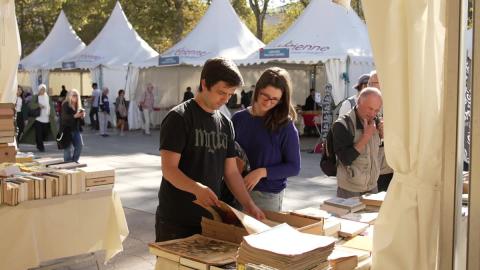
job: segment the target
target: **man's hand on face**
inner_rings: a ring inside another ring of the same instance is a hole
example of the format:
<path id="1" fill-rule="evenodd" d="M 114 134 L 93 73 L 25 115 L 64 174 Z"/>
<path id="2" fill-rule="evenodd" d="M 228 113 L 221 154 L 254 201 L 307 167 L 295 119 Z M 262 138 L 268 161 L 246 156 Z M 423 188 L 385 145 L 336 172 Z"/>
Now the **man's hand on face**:
<path id="1" fill-rule="evenodd" d="M 377 129 L 379 133 L 380 138 L 383 139 L 384 137 L 384 122 L 382 118 L 377 126 Z"/>
<path id="2" fill-rule="evenodd" d="M 363 125 L 364 129 L 363 132 L 363 136 L 369 139 L 370 138 L 372 137 L 376 130 L 377 129 L 374 121 L 370 121 L 369 123 L 366 119 L 363 119 Z"/>

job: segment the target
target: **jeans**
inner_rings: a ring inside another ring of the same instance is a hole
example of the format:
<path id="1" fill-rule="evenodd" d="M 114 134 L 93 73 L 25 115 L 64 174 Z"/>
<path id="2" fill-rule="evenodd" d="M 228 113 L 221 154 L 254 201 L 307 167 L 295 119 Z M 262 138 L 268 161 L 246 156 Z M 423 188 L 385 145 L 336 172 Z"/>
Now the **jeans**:
<path id="1" fill-rule="evenodd" d="M 162 220 L 157 215 L 156 218 L 155 228 L 156 234 L 156 238 L 155 242 L 167 241 L 170 240 L 189 237 L 195 234 L 201 234 L 201 226 L 196 227 L 192 226 L 184 226 L 180 224 L 169 223 Z"/>
<path id="2" fill-rule="evenodd" d="M 259 208 L 263 210 L 267 210 L 271 211 L 278 212 L 282 210 L 283 197 L 284 197 L 285 190 L 280 191 L 282 192 L 276 193 L 265 192 L 259 191 L 255 191 L 255 190 L 250 193 L 250 195 L 252 199 Z"/>
<path id="3" fill-rule="evenodd" d="M 64 151 L 64 161 L 67 162 L 78 162 L 82 149 L 83 145 L 83 141 L 81 135 L 79 131 L 76 131 L 72 132 L 72 142 L 70 146 L 65 148 Z M 73 156 L 71 149 L 73 146 Z"/>
<path id="4" fill-rule="evenodd" d="M 144 107 L 143 111 L 145 122 L 144 131 L 145 129 L 145 134 L 150 134 L 150 127 L 152 112 L 150 109 L 145 109 Z"/>
<path id="5" fill-rule="evenodd" d="M 109 118 L 109 114 L 106 112 L 101 112 L 99 113 L 99 117 L 100 135 L 108 134 L 107 133 L 108 124 Z"/>
<path id="6" fill-rule="evenodd" d="M 98 107 L 91 107 L 89 115 L 90 119 L 91 126 L 95 129 L 98 130 L 99 128 L 99 120 Z"/>
<path id="7" fill-rule="evenodd" d="M 43 152 L 44 151 L 45 151 L 44 143 L 43 142 L 47 139 L 49 130 L 50 128 L 50 123 L 43 123 L 39 121 L 36 120 L 34 123 L 35 130 L 36 144 L 38 150 Z"/>

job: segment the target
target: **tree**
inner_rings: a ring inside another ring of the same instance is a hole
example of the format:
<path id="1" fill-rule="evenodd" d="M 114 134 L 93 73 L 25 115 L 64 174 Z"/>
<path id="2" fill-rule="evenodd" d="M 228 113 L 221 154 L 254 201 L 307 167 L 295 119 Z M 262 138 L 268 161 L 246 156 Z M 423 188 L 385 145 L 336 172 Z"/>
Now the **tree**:
<path id="1" fill-rule="evenodd" d="M 249 0 L 249 4 L 254 14 L 256 22 L 256 35 L 258 39 L 263 40 L 264 23 L 265 17 L 267 13 L 269 2 L 269 0 Z"/>
<path id="2" fill-rule="evenodd" d="M 22 43 L 23 56 L 28 55 L 43 41 L 51 30 L 59 13 L 63 9 L 73 28 L 84 42 L 88 44 L 96 37 L 108 19 L 115 5 L 116 0 L 15 0 L 20 35 Z M 159 52 L 163 52 L 177 42 L 191 30 L 205 13 L 207 5 L 203 0 L 191 0 L 187 1 L 177 0 L 137 0 L 133 1 L 121 0 L 122 7 L 129 21 L 140 36 L 151 46 Z"/>
<path id="3" fill-rule="evenodd" d="M 256 26 L 255 17 L 253 13 L 251 8 L 247 5 L 247 1 L 245 0 L 232 0 L 231 3 L 234 9 L 240 18 L 252 32 L 256 32 Z"/>

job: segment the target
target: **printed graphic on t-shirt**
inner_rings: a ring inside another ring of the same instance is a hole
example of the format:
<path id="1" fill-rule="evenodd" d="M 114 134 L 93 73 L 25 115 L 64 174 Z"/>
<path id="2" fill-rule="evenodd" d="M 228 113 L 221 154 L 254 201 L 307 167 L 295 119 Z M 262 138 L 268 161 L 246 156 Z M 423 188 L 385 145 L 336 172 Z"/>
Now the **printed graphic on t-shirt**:
<path id="1" fill-rule="evenodd" d="M 227 148 L 228 136 L 225 132 L 208 131 L 201 129 L 195 129 L 195 147 L 201 147 L 206 148 L 209 153 L 215 153 L 216 150 L 226 150 Z"/>

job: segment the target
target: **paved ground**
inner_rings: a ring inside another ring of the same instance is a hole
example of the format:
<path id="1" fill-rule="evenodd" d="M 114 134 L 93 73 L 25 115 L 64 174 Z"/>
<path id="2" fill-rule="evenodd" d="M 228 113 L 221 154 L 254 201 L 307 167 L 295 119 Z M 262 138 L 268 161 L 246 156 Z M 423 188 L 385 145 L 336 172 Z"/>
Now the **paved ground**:
<path id="1" fill-rule="evenodd" d="M 89 164 L 105 164 L 116 168 L 116 180 L 115 189 L 120 195 L 124 208 L 129 228 L 130 234 L 124 243 L 124 251 L 107 263 L 104 269 L 129 270 L 147 270 L 154 269 L 155 258 L 148 253 L 147 243 L 154 241 L 154 214 L 158 202 L 157 194 L 161 179 L 160 158 L 158 154 L 159 138 L 159 130 L 154 130 L 151 136 L 144 136 L 141 131 L 128 132 L 126 136 L 122 137 L 115 135 L 105 138 L 87 130 L 83 135 L 85 144 L 80 161 Z M 335 195 L 336 184 L 334 179 L 324 176 L 319 167 L 319 154 L 308 153 L 316 142 L 316 138 L 305 138 L 301 137 L 301 146 L 302 167 L 300 175 L 289 179 L 284 201 L 284 210 L 291 209 L 297 209 L 309 206 L 317 206 L 325 199 Z M 91 260 L 68 267 L 58 268 L 64 270 L 90 270 L 96 269 L 95 263 Z M 53 143 L 47 143 L 46 152 L 41 155 L 63 157 L 63 152 L 58 151 Z M 29 145 L 20 145 L 20 151 L 31 151 L 37 154 L 34 147 Z"/>

